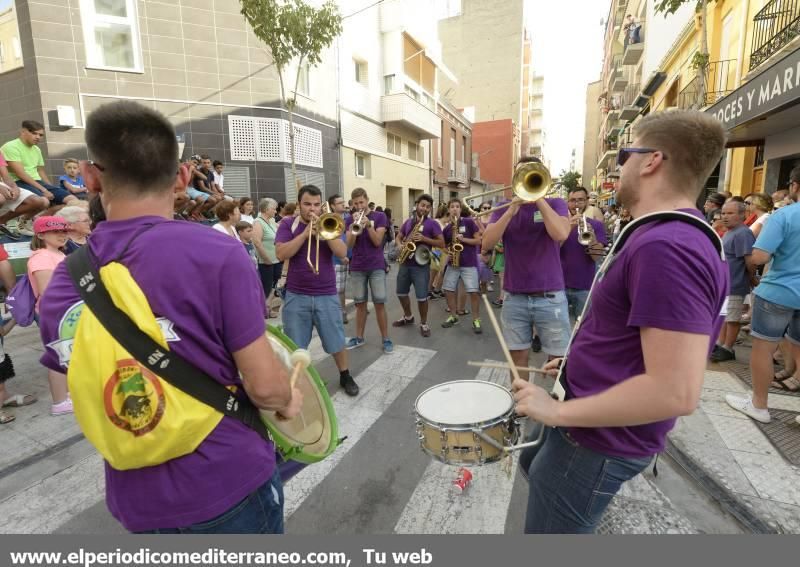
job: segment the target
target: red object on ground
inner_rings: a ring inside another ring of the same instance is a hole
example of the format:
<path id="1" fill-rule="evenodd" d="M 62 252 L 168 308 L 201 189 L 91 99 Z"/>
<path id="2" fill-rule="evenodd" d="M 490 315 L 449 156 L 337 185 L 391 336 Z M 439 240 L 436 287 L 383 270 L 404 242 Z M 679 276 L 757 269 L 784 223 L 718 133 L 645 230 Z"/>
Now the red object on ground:
<path id="1" fill-rule="evenodd" d="M 459 471 L 458 477 L 453 481 L 453 485 L 455 485 L 461 493 L 468 487 L 473 477 L 472 473 L 467 469 L 462 467 Z"/>

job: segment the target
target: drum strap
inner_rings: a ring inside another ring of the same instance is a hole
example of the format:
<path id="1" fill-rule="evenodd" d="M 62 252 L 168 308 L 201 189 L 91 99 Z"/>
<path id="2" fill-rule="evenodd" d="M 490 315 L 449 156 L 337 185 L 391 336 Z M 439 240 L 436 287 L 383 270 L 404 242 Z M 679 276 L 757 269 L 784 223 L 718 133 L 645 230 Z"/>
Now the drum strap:
<path id="1" fill-rule="evenodd" d="M 229 417 L 237 419 L 261 435 L 265 440 L 272 441 L 271 435 L 260 417 L 259 411 L 248 397 L 240 398 L 222 384 L 189 363 L 173 351 L 165 349 L 137 326 L 128 315 L 116 306 L 89 256 L 89 246 L 83 246 L 66 258 L 67 269 L 83 300 L 110 335 L 140 363 L 152 372 L 189 395 Z"/>

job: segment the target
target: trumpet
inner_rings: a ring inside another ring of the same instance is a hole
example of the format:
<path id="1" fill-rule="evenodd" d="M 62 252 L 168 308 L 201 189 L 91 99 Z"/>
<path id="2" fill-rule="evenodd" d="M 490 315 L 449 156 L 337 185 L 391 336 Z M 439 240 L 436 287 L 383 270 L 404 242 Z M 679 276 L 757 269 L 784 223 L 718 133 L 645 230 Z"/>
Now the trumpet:
<path id="1" fill-rule="evenodd" d="M 397 262 L 402 265 L 413 253 L 418 262 L 423 258 L 422 254 L 418 260 L 416 254 L 417 248 L 416 243 L 411 239 L 416 232 L 421 232 L 425 217 L 419 218 L 419 220 L 409 233 L 403 244 L 403 249 L 402 249 Z"/>
<path id="2" fill-rule="evenodd" d="M 585 212 L 579 216 L 577 225 L 578 241 L 582 246 L 589 246 L 593 241 L 595 236 L 593 228 L 588 221 Z M 578 210 L 576 209 L 574 214 L 578 214 Z"/>
<path id="3" fill-rule="evenodd" d="M 460 218 L 456 216 L 452 221 L 452 232 L 451 243 L 449 252 L 451 259 L 451 265 L 455 268 L 460 267 L 460 256 L 464 249 L 464 246 L 456 239 L 459 232 Z"/>
<path id="4" fill-rule="evenodd" d="M 487 215 L 510 206 L 511 202 L 496 206 L 486 211 L 478 212 L 469 205 L 469 201 L 477 199 L 493 194 L 504 192 L 511 188 L 515 196 L 524 201 L 531 203 L 545 197 L 555 189 L 550 172 L 543 164 L 536 162 L 528 162 L 517 165 L 512 180 L 512 185 L 475 195 L 471 195 L 462 199 L 462 205 L 474 218 Z"/>
<path id="5" fill-rule="evenodd" d="M 312 219 L 311 226 L 312 229 L 309 234 L 307 249 L 307 263 L 315 275 L 319 275 L 319 264 L 320 240 L 332 240 L 341 237 L 344 231 L 344 222 L 339 216 L 334 213 L 329 212 L 327 201 L 323 206 L 322 211 L 323 214 L 314 221 Z M 313 262 L 311 256 L 312 246 L 312 240 L 316 239 L 316 257 Z M 316 226 L 316 234 L 313 232 Z"/>
<path id="6" fill-rule="evenodd" d="M 366 213 L 365 209 L 357 212 L 353 219 L 353 223 L 351 225 L 351 233 L 355 236 L 359 236 L 363 231 L 365 227 L 361 223 Z"/>

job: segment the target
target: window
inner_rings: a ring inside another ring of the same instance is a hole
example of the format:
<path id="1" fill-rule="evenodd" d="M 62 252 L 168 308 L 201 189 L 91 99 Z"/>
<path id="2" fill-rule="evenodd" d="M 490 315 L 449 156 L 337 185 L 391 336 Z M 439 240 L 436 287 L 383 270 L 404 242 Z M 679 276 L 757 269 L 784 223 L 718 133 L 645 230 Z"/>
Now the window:
<path id="1" fill-rule="evenodd" d="M 355 172 L 356 176 L 362 178 L 367 177 L 367 167 L 368 161 L 366 155 L 356 153 L 355 156 Z"/>
<path id="2" fill-rule="evenodd" d="M 451 129 L 450 134 L 450 159 L 449 170 L 452 176 L 455 174 L 456 166 L 456 133 L 455 129 Z"/>
<path id="3" fill-rule="evenodd" d="M 413 89 L 410 86 L 406 85 L 405 88 L 405 93 L 412 98 L 417 101 L 419 101 L 419 94 Z"/>
<path id="4" fill-rule="evenodd" d="M 297 86 L 297 93 L 306 96 L 310 96 L 310 74 L 308 65 L 304 65 L 300 71 Z"/>
<path id="5" fill-rule="evenodd" d="M 5 55 L 4 46 L 2 42 L 0 42 L 0 64 L 4 63 L 5 59 Z"/>
<path id="6" fill-rule="evenodd" d="M 462 12 L 461 0 L 440 0 L 437 5 L 437 10 L 439 19 L 443 19 L 460 16 Z"/>
<path id="7" fill-rule="evenodd" d="M 440 135 L 437 141 L 437 161 L 438 167 L 442 167 L 443 161 L 443 147 L 444 127 L 444 123 L 445 122 L 441 121 L 440 126 Z"/>
<path id="8" fill-rule="evenodd" d="M 462 161 L 466 163 L 467 161 L 467 140 L 466 136 L 462 136 Z"/>
<path id="9" fill-rule="evenodd" d="M 408 155 L 409 159 L 414 161 L 418 161 L 417 153 L 419 152 L 421 155 L 421 149 L 416 143 L 409 141 L 408 144 Z"/>
<path id="10" fill-rule="evenodd" d="M 135 0 L 81 0 L 81 13 L 83 26 L 87 66 L 113 70 L 132 71 L 142 71 L 142 60 Z"/>
<path id="11" fill-rule="evenodd" d="M 390 133 L 387 133 L 387 152 L 401 157 L 401 151 L 402 141 L 400 137 Z"/>
<path id="12" fill-rule="evenodd" d="M 394 83 L 395 75 L 393 74 L 391 75 L 386 75 L 384 78 L 384 92 L 386 95 L 391 94 L 394 90 Z"/>
<path id="13" fill-rule="evenodd" d="M 355 80 L 363 86 L 368 87 L 368 64 L 364 61 L 354 60 Z"/>
<path id="14" fill-rule="evenodd" d="M 15 37 L 12 38 L 12 45 L 15 59 L 20 59 L 22 58 L 21 47 L 19 38 L 15 36 Z"/>

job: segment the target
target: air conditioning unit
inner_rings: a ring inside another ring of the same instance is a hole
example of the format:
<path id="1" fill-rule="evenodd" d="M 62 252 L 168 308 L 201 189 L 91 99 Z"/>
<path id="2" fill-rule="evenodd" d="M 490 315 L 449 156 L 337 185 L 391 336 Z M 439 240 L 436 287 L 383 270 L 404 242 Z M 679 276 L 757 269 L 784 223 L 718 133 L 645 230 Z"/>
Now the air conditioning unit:
<path id="1" fill-rule="evenodd" d="M 58 126 L 67 128 L 71 128 L 76 126 L 76 115 L 74 107 L 70 106 L 60 106 L 59 104 L 56 108 L 58 122 Z"/>

